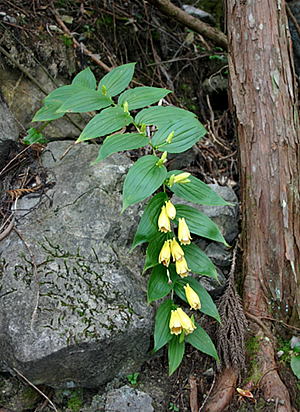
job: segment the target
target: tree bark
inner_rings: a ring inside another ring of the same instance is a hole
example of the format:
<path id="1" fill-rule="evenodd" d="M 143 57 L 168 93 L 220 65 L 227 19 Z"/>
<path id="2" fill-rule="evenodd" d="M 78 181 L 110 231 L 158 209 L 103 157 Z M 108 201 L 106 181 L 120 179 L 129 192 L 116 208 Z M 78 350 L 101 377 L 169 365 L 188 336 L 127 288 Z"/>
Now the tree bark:
<path id="1" fill-rule="evenodd" d="M 299 320 L 300 300 L 300 270 L 299 179 L 300 173 L 298 108 L 290 38 L 284 2 L 265 0 L 227 0 L 227 15 L 229 54 L 228 58 L 230 78 L 231 104 L 236 117 L 237 132 L 240 154 L 242 212 L 244 294 L 243 299 L 245 310 L 259 319 L 265 316 L 270 316 L 291 324 Z M 272 370 L 261 382 L 266 396 L 275 398 L 281 396 L 285 403 L 279 410 L 290 410 L 288 397 L 276 371 Z M 263 338 L 260 348 L 265 357 L 262 367 L 262 372 L 275 367 L 274 350 Z M 256 325 L 257 336 L 265 336 L 265 330 Z"/>
<path id="2" fill-rule="evenodd" d="M 277 2 L 266 0 L 251 2 L 241 2 L 237 0 L 228 0 L 228 32 L 230 48 L 229 63 L 232 103 L 235 110 L 240 154 L 243 215 L 243 233 L 245 289 L 244 301 L 246 310 L 259 317 L 270 312 L 287 323 L 299 318 L 300 302 L 300 294 L 297 286 L 300 281 L 300 269 L 299 180 L 300 175 L 299 158 L 299 131 L 297 103 L 290 41 L 285 8 L 277 9 Z"/>
<path id="3" fill-rule="evenodd" d="M 212 394 L 209 399 L 207 404 L 204 405 L 202 412 L 220 412 L 224 410 L 228 405 L 231 401 L 234 395 L 237 382 L 237 378 L 232 367 L 223 369 L 222 374 L 218 375 L 214 389 Z"/>

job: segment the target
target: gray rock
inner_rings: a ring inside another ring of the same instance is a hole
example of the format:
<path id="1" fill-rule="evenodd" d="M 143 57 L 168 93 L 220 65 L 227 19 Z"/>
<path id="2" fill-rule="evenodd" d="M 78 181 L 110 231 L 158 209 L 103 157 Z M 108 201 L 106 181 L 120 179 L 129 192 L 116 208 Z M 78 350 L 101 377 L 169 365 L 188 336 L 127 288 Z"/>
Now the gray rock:
<path id="1" fill-rule="evenodd" d="M 37 281 L 31 257 L 24 243 L 14 231 L 0 243 L 0 259 L 3 268 L 0 277 L 0 355 L 10 368 L 14 367 L 35 384 L 44 383 L 57 388 L 70 387 L 97 387 L 113 379 L 116 375 L 125 376 L 133 370 L 137 370 L 143 361 L 150 358 L 154 325 L 154 309 L 146 304 L 146 280 L 141 276 L 145 255 L 139 247 L 129 254 L 132 242 L 144 205 L 140 204 L 130 207 L 120 216 L 122 204 L 121 191 L 125 175 L 131 165 L 131 161 L 122 155 L 114 155 L 95 165 L 89 166 L 97 156 L 98 148 L 93 145 L 77 144 L 60 161 L 59 159 L 71 142 L 56 142 L 48 145 L 48 150 L 42 156 L 44 167 L 55 184 L 40 204 L 38 210 L 27 213 L 39 200 L 31 195 L 22 198 L 18 203 L 17 227 L 30 249 L 37 266 L 39 287 L 39 297 L 37 301 Z"/>
<path id="2" fill-rule="evenodd" d="M 42 103 L 46 96 L 35 83 L 29 79 L 4 56 L 3 63 L 0 68 L 0 87 L 13 115 L 26 131 L 31 127 L 39 128 L 43 123 L 41 122 L 31 124 L 33 118 L 36 113 L 44 104 Z M 74 74 L 76 65 L 74 55 L 72 48 L 68 48 L 63 42 L 55 40 L 55 48 L 51 43 L 51 37 L 37 45 L 39 59 L 42 64 L 46 63 L 48 72 L 56 81 L 59 85 L 70 84 Z M 18 50 L 18 45 L 12 37 L 5 32 L 0 43 L 4 43 L 13 58 L 30 72 L 37 82 L 49 93 L 57 87 L 37 63 L 29 53 L 20 53 Z M 51 122 L 42 132 L 48 140 L 60 140 L 68 138 L 77 138 L 81 131 L 75 126 L 64 116 L 54 122 Z M 90 114 L 73 114 L 69 116 L 83 129 L 84 127 L 91 118 Z M 0 138 L 3 129 L 1 125 L 1 114 L 0 117 Z"/>
<path id="3" fill-rule="evenodd" d="M 205 252 L 214 264 L 222 268 L 230 266 L 232 261 L 232 249 L 227 247 L 220 243 L 212 242 L 206 247 Z"/>
<path id="4" fill-rule="evenodd" d="M 226 281 L 226 278 L 221 270 L 217 267 L 216 268 L 218 278 L 218 282 L 216 279 L 210 277 L 198 275 L 194 275 L 194 276 L 207 291 L 211 291 L 215 289 L 225 285 Z"/>
<path id="5" fill-rule="evenodd" d="M 278 354 L 276 354 L 279 359 L 284 355 L 284 351 L 282 350 L 281 350 L 276 353 Z"/>
<path id="6" fill-rule="evenodd" d="M 181 170 L 185 168 L 195 161 L 197 153 L 193 146 L 192 148 L 182 153 L 168 153 L 168 167 L 169 167 L 174 170 Z"/>
<path id="7" fill-rule="evenodd" d="M 194 207 L 198 210 L 206 214 L 219 228 L 224 237 L 228 243 L 231 243 L 238 234 L 239 232 L 238 226 L 239 216 L 239 207 L 238 200 L 232 188 L 225 186 L 220 186 L 216 184 L 212 184 L 208 185 L 225 200 L 232 205 L 216 206 L 211 206 L 199 205 L 185 201 L 177 196 L 173 194 L 172 200 L 175 205 L 176 203 L 189 205 Z"/>
<path id="8" fill-rule="evenodd" d="M 6 15 L 3 17 L 3 21 L 6 22 L 13 24 L 16 24 L 17 22 L 16 18 L 12 16 Z"/>
<path id="9" fill-rule="evenodd" d="M 216 21 L 214 17 L 210 14 L 200 9 L 193 6 L 187 5 L 183 5 L 182 7 L 185 12 L 190 15 L 191 15 L 204 22 L 214 26 L 216 23 Z"/>
<path id="10" fill-rule="evenodd" d="M 9 109 L 7 104 L 3 97 L 1 95 L 2 93 L 0 88 L 0 141 L 3 140 L 12 140 L 16 142 L 18 142 L 19 138 L 19 128 L 17 123 L 14 117 Z"/>
<path id="11" fill-rule="evenodd" d="M 149 395 L 143 392 L 135 390 L 131 388 L 126 385 L 118 389 L 114 390 L 107 394 L 107 399 L 105 409 L 107 411 L 130 412 L 153 412 L 152 399 Z"/>
<path id="12" fill-rule="evenodd" d="M 204 372 L 203 373 L 204 376 L 209 377 L 213 377 L 214 375 L 214 369 L 212 368 L 210 368 Z"/>
<path id="13" fill-rule="evenodd" d="M 290 345 L 291 349 L 293 349 L 298 343 L 299 345 L 300 340 L 299 337 L 295 336 L 293 336 L 291 340 Z"/>

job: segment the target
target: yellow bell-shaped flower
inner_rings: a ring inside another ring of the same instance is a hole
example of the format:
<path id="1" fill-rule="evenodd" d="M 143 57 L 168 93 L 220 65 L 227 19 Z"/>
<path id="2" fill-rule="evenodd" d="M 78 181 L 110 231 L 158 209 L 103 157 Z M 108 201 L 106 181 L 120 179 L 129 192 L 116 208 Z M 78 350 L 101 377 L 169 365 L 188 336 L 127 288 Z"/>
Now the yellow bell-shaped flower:
<path id="1" fill-rule="evenodd" d="M 173 259 L 173 261 L 179 261 L 183 258 L 184 254 L 184 253 L 181 247 L 178 243 L 174 237 L 173 240 L 171 242 L 171 251 Z"/>
<path id="2" fill-rule="evenodd" d="M 158 223 L 159 231 L 166 233 L 170 231 L 171 231 L 170 225 L 170 221 L 166 211 L 166 206 L 162 206 L 161 212 L 158 219 Z"/>
<path id="3" fill-rule="evenodd" d="M 189 304 L 191 309 L 201 309 L 201 303 L 198 294 L 190 287 L 188 283 L 184 286 L 184 288 L 187 300 Z"/>
<path id="4" fill-rule="evenodd" d="M 192 321 L 186 313 L 179 307 L 177 309 L 177 314 L 179 318 L 180 323 L 185 332 L 186 335 L 192 333 L 196 328 Z"/>
<path id="5" fill-rule="evenodd" d="M 186 223 L 184 218 L 179 218 L 178 221 L 178 238 L 180 242 L 181 245 L 186 245 L 191 243 L 192 238 L 191 238 L 189 229 Z"/>
<path id="6" fill-rule="evenodd" d="M 170 240 L 166 240 L 160 252 L 159 257 L 159 263 L 161 263 L 165 266 L 168 267 L 170 263 L 171 253 L 170 244 Z"/>
<path id="7" fill-rule="evenodd" d="M 172 204 L 170 200 L 165 202 L 166 204 L 166 212 L 169 218 L 173 220 L 175 218 L 176 214 L 176 209 L 174 205 Z"/>
<path id="8" fill-rule="evenodd" d="M 188 274 L 187 272 L 189 271 L 186 260 L 183 256 L 182 258 L 179 262 L 179 260 L 176 260 L 175 265 L 177 274 L 182 278 L 186 277 Z"/>
<path id="9" fill-rule="evenodd" d="M 171 316 L 169 324 L 169 326 L 171 334 L 179 335 L 182 331 L 182 326 L 180 320 L 180 318 L 177 311 L 178 309 L 171 311 Z"/>

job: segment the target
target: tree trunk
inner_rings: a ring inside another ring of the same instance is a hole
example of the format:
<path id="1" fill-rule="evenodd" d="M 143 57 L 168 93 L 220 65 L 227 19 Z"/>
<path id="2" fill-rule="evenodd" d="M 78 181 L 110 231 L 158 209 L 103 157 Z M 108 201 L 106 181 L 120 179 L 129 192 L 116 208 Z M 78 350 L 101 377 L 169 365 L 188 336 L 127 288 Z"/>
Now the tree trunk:
<path id="1" fill-rule="evenodd" d="M 265 315 L 292 324 L 299 319 L 300 303 L 300 269 L 299 180 L 300 174 L 299 159 L 299 132 L 297 99 L 290 38 L 284 2 L 265 0 L 227 0 L 227 17 L 229 52 L 228 58 L 230 78 L 231 102 L 236 118 L 240 155 L 243 238 L 244 309 L 254 318 L 261 320 Z M 290 410 L 288 397 L 276 371 L 272 370 L 261 382 L 266 395 L 270 397 L 280 397 L 285 401 L 285 405 L 281 410 Z M 262 339 L 261 348 L 263 359 L 262 372 L 275 367 L 273 348 Z M 256 326 L 256 336 L 265 336 L 265 330 L 259 326 L 259 320 Z"/>

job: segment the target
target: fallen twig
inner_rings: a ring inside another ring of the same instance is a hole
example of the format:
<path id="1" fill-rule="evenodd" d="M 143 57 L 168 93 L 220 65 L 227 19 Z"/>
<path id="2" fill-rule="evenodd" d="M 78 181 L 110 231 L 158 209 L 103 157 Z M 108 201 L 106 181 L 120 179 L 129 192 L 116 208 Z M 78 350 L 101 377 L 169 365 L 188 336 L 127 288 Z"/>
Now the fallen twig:
<path id="1" fill-rule="evenodd" d="M 197 401 L 197 382 L 194 376 L 192 374 L 189 378 L 190 392 L 190 402 L 191 412 L 197 412 L 198 408 Z"/>
<path id="2" fill-rule="evenodd" d="M 1 241 L 6 237 L 7 237 L 13 228 L 14 226 L 15 216 L 14 218 L 13 212 L 6 221 L 1 227 L 0 230 L 2 229 L 9 220 L 11 218 L 12 218 L 9 224 L 6 229 L 2 232 L 0 234 L 0 241 Z"/>
<path id="3" fill-rule="evenodd" d="M 38 388 L 32 383 L 23 375 L 15 368 L 12 369 L 23 379 L 32 387 L 46 399 L 54 410 L 55 412 L 59 412 L 58 411 L 52 401 L 51 401 L 47 395 L 46 395 Z"/>
<path id="4" fill-rule="evenodd" d="M 214 378 L 212 384 L 206 397 L 204 401 L 200 407 L 198 411 L 198 412 L 202 412 L 201 411 L 207 402 L 214 387 L 216 379 L 216 375 L 214 373 Z"/>
<path id="5" fill-rule="evenodd" d="M 300 331 L 300 328 L 294 327 L 296 326 L 289 325 L 281 320 L 276 319 L 271 317 L 263 316 L 261 317 L 260 318 L 260 319 L 264 319 L 269 320 L 274 322 L 278 322 L 280 323 L 287 328 L 297 330 L 295 331 Z"/>
<path id="6" fill-rule="evenodd" d="M 76 47 L 82 49 L 82 52 L 89 57 L 99 66 L 107 72 L 111 72 L 112 68 L 110 68 L 104 63 L 93 55 L 90 51 L 83 46 L 81 48 L 81 46 L 68 29 L 59 17 L 59 16 L 54 6 L 53 1 L 51 1 L 51 7 L 54 15 L 57 22 L 63 30 L 66 33 L 71 37 L 73 42 Z"/>
<path id="7" fill-rule="evenodd" d="M 258 324 L 264 331 L 269 338 L 272 339 L 272 336 L 269 330 L 264 324 L 261 320 L 262 319 L 246 311 L 244 311 L 246 317 L 251 320 Z"/>
<path id="8" fill-rule="evenodd" d="M 291 20 L 294 25 L 298 35 L 298 36 L 300 40 L 300 27 L 296 19 L 291 11 L 291 10 L 287 3 L 285 3 L 286 9 L 287 14 L 288 16 Z"/>
<path id="9" fill-rule="evenodd" d="M 173 4 L 168 0 L 148 0 L 148 2 L 155 6 L 163 13 L 176 20 L 185 26 L 200 34 L 225 50 L 228 50 L 228 45 L 227 38 L 224 33 L 193 17 L 188 14 Z"/>

